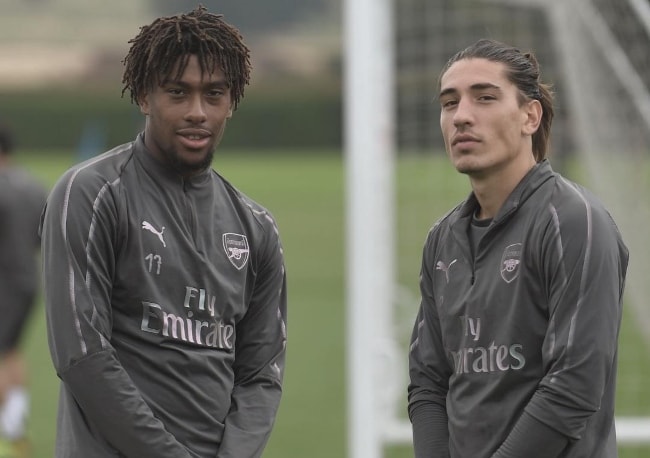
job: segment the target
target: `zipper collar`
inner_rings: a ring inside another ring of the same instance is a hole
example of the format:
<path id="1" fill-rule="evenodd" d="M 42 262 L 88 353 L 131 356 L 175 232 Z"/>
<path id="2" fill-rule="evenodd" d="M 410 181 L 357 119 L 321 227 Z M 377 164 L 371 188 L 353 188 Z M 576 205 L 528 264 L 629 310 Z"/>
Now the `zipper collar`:
<path id="1" fill-rule="evenodd" d="M 211 166 L 205 170 L 190 177 L 185 178 L 179 174 L 171 167 L 155 158 L 145 145 L 144 140 L 144 134 L 142 131 L 137 137 L 134 142 L 134 148 L 135 156 L 146 172 L 158 179 L 171 183 L 182 186 L 183 189 L 200 187 L 209 181 L 212 171 Z"/>

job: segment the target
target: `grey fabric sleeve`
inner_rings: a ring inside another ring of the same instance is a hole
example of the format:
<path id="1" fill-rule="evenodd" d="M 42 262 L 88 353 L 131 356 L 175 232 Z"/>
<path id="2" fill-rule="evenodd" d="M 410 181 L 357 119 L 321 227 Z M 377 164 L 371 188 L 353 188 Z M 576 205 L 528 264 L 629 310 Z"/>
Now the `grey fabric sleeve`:
<path id="1" fill-rule="evenodd" d="M 449 381 L 452 371 L 446 356 L 441 334 L 440 324 L 433 292 L 431 274 L 434 270 L 433 261 L 435 231 L 429 233 L 423 250 L 420 283 L 421 303 L 413 330 L 409 354 L 409 365 L 410 383 L 408 389 L 408 411 L 413 427 L 413 435 L 416 457 L 449 456 L 449 437 L 446 407 L 446 398 L 449 387 Z"/>
<path id="2" fill-rule="evenodd" d="M 36 178 L 30 175 L 24 170 L 15 166 L 8 166 L 0 169 L 0 315 L 0 354 L 18 348 L 25 332 L 26 324 L 36 305 L 36 297 L 39 291 L 39 276 L 38 261 L 39 247 L 38 229 L 39 221 L 46 197 L 45 189 Z"/>
<path id="3" fill-rule="evenodd" d="M 491 458 L 553 458 L 561 456 L 563 449 L 568 445 L 569 441 L 566 436 L 550 428 L 544 424 L 538 421 L 530 415 L 524 412 L 516 424 L 506 440 Z"/>
<path id="4" fill-rule="evenodd" d="M 44 287 L 49 345 L 56 372 L 83 412 L 85 421 L 98 436 L 97 441 L 106 442 L 124 457 L 189 458 L 193 456 L 164 427 L 154 415 L 121 365 L 111 345 L 111 281 L 114 267 L 117 213 L 109 184 L 94 176 L 83 176 L 72 170 L 58 182 L 49 197 L 41 228 L 43 257 Z"/>
<path id="5" fill-rule="evenodd" d="M 217 458 L 255 458 L 260 457 L 269 438 L 280 401 L 285 363 L 287 300 L 286 280 L 282 248 L 275 224 L 269 216 L 266 220 L 266 240 L 260 249 L 255 286 L 247 313 L 237 326 L 236 358 L 234 363 L 235 383 L 233 391 L 231 408 L 226 418 L 224 432 Z"/>
<path id="6" fill-rule="evenodd" d="M 418 402 L 413 405 L 410 411 L 410 418 L 413 430 L 413 440 L 414 454 L 415 458 L 429 458 L 433 457 L 442 458 L 449 458 L 449 444 L 448 419 L 445 407 L 439 404 L 434 403 Z"/>
<path id="7" fill-rule="evenodd" d="M 541 270 L 547 283 L 546 289 L 549 295 L 549 324 L 542 352 L 546 373 L 525 409 L 532 417 L 556 431 L 562 431 L 571 439 L 580 439 L 590 417 L 600 409 L 604 391 L 611 377 L 615 376 L 619 328 L 624 280 L 627 267 L 628 253 L 610 216 L 601 206 L 592 205 L 588 197 L 576 190 L 580 195 L 581 205 L 564 205 L 560 202 L 548 209 L 553 214 L 552 223 L 547 229 Z"/>

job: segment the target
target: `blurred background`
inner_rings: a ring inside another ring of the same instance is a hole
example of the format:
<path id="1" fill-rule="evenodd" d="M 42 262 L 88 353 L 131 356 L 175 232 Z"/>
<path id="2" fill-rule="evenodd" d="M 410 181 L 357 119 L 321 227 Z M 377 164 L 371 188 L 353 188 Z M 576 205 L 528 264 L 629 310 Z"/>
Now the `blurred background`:
<path id="1" fill-rule="evenodd" d="M 0 104 L 3 116 L 13 123 L 23 148 L 90 148 L 93 140 L 99 150 L 105 145 L 115 145 L 129 141 L 140 127 L 140 113 L 125 99 L 121 99 L 122 60 L 128 49 L 128 40 L 137 34 L 139 28 L 157 16 L 191 10 L 198 2 L 178 0 L 117 0 L 110 3 L 76 0 L 4 0 L 0 20 Z M 298 3 L 287 0 L 270 2 L 258 1 L 234 2 L 209 0 L 202 3 L 212 11 L 220 11 L 243 33 L 252 51 L 253 72 L 251 85 L 237 121 L 232 123 L 224 145 L 242 147 L 336 147 L 340 142 L 339 101 L 340 83 L 340 39 L 337 2 L 330 0 L 306 0 Z"/>
<path id="2" fill-rule="evenodd" d="M 399 421 L 405 422 L 406 341 L 416 312 L 418 297 L 417 283 L 422 244 L 430 225 L 469 193 L 469 184 L 447 164 L 438 127 L 439 108 L 435 99 L 439 69 L 452 54 L 481 37 L 496 38 L 536 52 L 544 79 L 554 84 L 557 111 L 553 129 L 551 160 L 554 167 L 602 196 L 622 230 L 632 254 L 621 343 L 618 413 L 624 417 L 650 418 L 650 308 L 648 302 L 650 245 L 645 234 L 650 224 L 650 97 L 650 17 L 648 0 L 392 0 L 392 50 L 385 52 L 393 71 L 393 81 L 384 89 L 394 121 L 391 140 L 394 144 L 396 288 L 392 337 L 399 357 L 383 362 L 399 387 L 392 411 Z M 210 11 L 223 13 L 242 33 L 252 52 L 253 78 L 215 157 L 214 167 L 235 185 L 274 212 L 284 241 L 289 282 L 289 345 L 284 398 L 265 458 L 327 458 L 348 456 L 346 362 L 346 242 L 345 233 L 346 183 L 344 137 L 352 130 L 368 127 L 345 125 L 345 102 L 355 95 L 345 93 L 343 64 L 347 45 L 343 28 L 344 0 L 202 0 Z M 3 0 L 0 9 L 0 118 L 16 131 L 16 160 L 36 174 L 48 188 L 70 165 L 132 139 L 144 125 L 139 112 L 121 92 L 122 60 L 128 49 L 128 40 L 156 16 L 192 10 L 198 2 L 179 0 Z M 42 304 L 38 305 L 24 340 L 31 372 L 32 410 L 30 433 L 35 458 L 52 456 L 58 384 L 49 359 Z M 650 428 L 644 438 L 625 441 L 620 448 L 622 458 L 650 457 Z M 412 457 L 408 438 L 384 443 L 383 452 L 387 458 Z M 389 380 L 379 380 L 378 396 L 385 394 L 380 385 L 395 385 Z"/>

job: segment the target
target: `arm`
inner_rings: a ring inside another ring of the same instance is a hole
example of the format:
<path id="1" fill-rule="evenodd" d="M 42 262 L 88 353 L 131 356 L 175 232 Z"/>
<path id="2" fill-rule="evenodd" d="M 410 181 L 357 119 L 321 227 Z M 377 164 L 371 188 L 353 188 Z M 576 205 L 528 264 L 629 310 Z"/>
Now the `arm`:
<path id="1" fill-rule="evenodd" d="M 73 427 L 77 443 L 88 443 L 90 447 L 112 447 L 126 457 L 191 458 L 189 452 L 169 433 L 154 415 L 122 366 L 111 344 L 112 322 L 111 298 L 118 216 L 110 189 L 102 183 L 96 184 L 98 177 L 77 176 L 73 173 L 65 176 L 55 187 L 50 195 L 41 226 L 43 256 L 44 288 L 49 345 L 55 368 L 67 391 L 73 397 L 82 419 Z"/>
<path id="2" fill-rule="evenodd" d="M 261 456 L 272 429 L 282 393 L 282 382 L 285 364 L 287 302 L 286 281 L 282 249 L 275 225 L 267 228 L 268 241 L 260 252 L 254 289 L 247 313 L 237 325 L 236 354 L 234 365 L 235 381 L 230 412 L 226 418 L 224 432 L 217 458 L 255 458 Z"/>
<path id="3" fill-rule="evenodd" d="M 542 353 L 546 372 L 521 417 L 494 458 L 504 458 L 512 456 L 535 456 L 540 443 L 546 443 L 544 457 L 556 457 L 571 440 L 579 440 L 590 417 L 600 409 L 603 395 L 615 376 L 618 332 L 620 324 L 623 289 L 627 263 L 627 253 L 613 222 L 604 209 L 587 205 L 582 211 L 571 208 L 550 209 L 555 213 L 552 226 L 545 236 L 542 274 L 546 281 L 549 300 L 549 325 Z"/>
<path id="4" fill-rule="evenodd" d="M 443 405 L 431 402 L 421 402 L 413 405 L 410 410 L 410 417 L 413 427 L 413 436 L 414 454 L 415 458 L 428 458 L 432 457 L 449 458 L 449 452 L 448 419 L 446 409 Z"/>
<path id="5" fill-rule="evenodd" d="M 433 290 L 433 281 L 431 275 L 434 270 L 433 261 L 429 259 L 433 252 L 433 248 L 428 240 L 424 250 L 420 278 L 421 303 L 414 327 L 410 346 L 409 361 L 410 383 L 408 389 L 408 404 L 409 416 L 413 426 L 413 439 L 416 458 L 449 456 L 449 437 L 446 406 L 446 399 L 451 373 L 442 341 L 440 326 Z"/>
<path id="6" fill-rule="evenodd" d="M 570 440 L 563 434 L 556 431 L 537 420 L 525 411 L 512 429 L 511 433 L 506 440 L 492 456 L 492 458 L 519 458 L 523 456 L 527 458 L 541 458 L 558 457 Z"/>

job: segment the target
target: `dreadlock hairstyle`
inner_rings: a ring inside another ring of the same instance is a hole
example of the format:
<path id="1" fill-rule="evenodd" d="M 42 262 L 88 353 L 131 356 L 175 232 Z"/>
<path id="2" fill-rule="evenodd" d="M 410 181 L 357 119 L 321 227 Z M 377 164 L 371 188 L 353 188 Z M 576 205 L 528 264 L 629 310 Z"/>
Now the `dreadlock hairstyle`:
<path id="1" fill-rule="evenodd" d="M 532 52 L 523 53 L 518 49 L 491 39 L 481 39 L 465 49 L 452 56 L 442 69 L 438 83 L 440 89 L 440 80 L 451 65 L 460 60 L 474 58 L 482 58 L 490 61 L 502 63 L 506 66 L 506 76 L 520 91 L 520 104 L 533 99 L 539 101 L 543 109 L 542 119 L 539 127 L 532 137 L 534 157 L 538 163 L 546 157 L 550 140 L 551 123 L 554 115 L 553 102 L 553 95 L 550 85 L 541 82 L 539 64 Z"/>
<path id="2" fill-rule="evenodd" d="M 122 96 L 129 89 L 132 103 L 138 103 L 141 98 L 156 85 L 169 78 L 180 78 L 186 67 L 191 54 L 197 56 L 202 73 L 211 73 L 218 67 L 223 71 L 230 88 L 234 110 L 244 94 L 244 87 L 249 83 L 251 66 L 250 61 L 250 52 L 238 30 L 223 20 L 223 15 L 209 13 L 205 7 L 201 5 L 191 12 L 174 16 L 158 18 L 149 25 L 141 27 L 139 34 L 128 42 L 132 45 L 123 61 L 125 68 L 122 81 L 123 85 Z"/>

